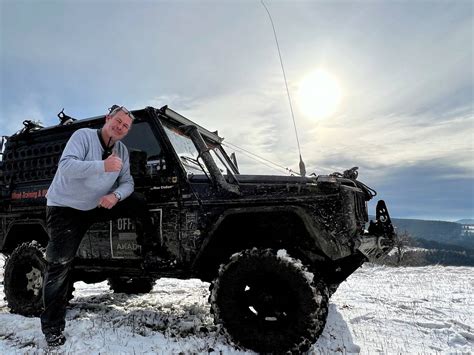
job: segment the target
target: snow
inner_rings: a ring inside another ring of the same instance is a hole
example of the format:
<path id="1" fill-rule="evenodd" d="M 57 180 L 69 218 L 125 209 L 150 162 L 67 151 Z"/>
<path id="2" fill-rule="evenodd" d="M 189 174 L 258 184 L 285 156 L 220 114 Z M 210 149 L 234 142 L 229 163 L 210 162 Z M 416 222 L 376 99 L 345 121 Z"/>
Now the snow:
<path id="1" fill-rule="evenodd" d="M 474 352 L 474 297 L 472 293 L 474 286 L 474 268 L 466 267 L 449 267 L 435 266 L 412 268 L 394 268 L 365 265 L 346 281 L 331 299 L 349 325 L 354 341 L 361 349 L 363 353 L 399 353 Z"/>
<path id="2" fill-rule="evenodd" d="M 307 271 L 303 264 L 300 260 L 290 257 L 285 249 L 281 249 L 277 251 L 277 257 L 287 262 L 292 264 L 295 267 L 303 271 L 303 274 L 306 279 L 310 284 L 314 281 L 314 277 L 313 273 Z M 316 302 L 320 302 L 319 300 Z"/>
<path id="3" fill-rule="evenodd" d="M 315 354 L 350 353 L 372 354 L 427 353 L 474 353 L 474 268 L 433 266 L 413 268 L 391 268 L 366 264 L 343 283 L 331 299 L 328 321 L 323 333 L 310 352 Z M 68 311 L 65 333 L 68 342 L 53 353 L 64 354 L 167 354 L 192 353 L 253 354 L 230 343 L 214 323 L 207 300 L 209 284 L 196 280 L 160 279 L 156 284 L 152 292 L 144 295 L 112 294 L 106 282 L 95 284 L 76 283 L 71 307 Z M 28 318 L 10 313 L 4 300 L 3 283 L 0 287 L 0 354 L 44 354 L 49 353 L 42 335 L 38 318 Z M 3 280 L 4 257 L 0 256 L 0 280 Z"/>

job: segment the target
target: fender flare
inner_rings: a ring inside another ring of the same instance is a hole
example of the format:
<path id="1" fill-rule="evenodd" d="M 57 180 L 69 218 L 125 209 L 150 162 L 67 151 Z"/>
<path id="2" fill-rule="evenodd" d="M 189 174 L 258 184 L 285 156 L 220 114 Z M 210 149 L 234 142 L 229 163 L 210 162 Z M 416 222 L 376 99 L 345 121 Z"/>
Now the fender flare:
<path id="1" fill-rule="evenodd" d="M 12 231 L 15 228 L 25 226 L 36 226 L 42 230 L 47 237 L 48 235 L 46 226 L 46 222 L 42 219 L 38 218 L 34 218 L 30 219 L 19 220 L 21 219 L 11 221 L 6 228 L 5 237 L 2 244 L 0 246 L 0 250 L 4 250 L 5 247 L 10 245 L 10 243 L 13 245 L 23 243 L 21 242 L 31 241 L 35 239 L 31 239 L 19 240 L 17 244 L 12 240 L 13 236 Z"/>
<path id="2" fill-rule="evenodd" d="M 192 265 L 192 269 L 199 268 L 202 259 L 205 255 L 206 251 L 211 243 L 215 240 L 219 230 L 225 220 L 231 216 L 242 214 L 257 214 L 279 212 L 284 212 L 291 213 L 297 217 L 301 222 L 312 240 L 315 244 L 315 247 L 321 250 L 327 256 L 335 256 L 340 255 L 340 248 L 336 241 L 329 233 L 325 233 L 324 228 L 301 207 L 290 205 L 285 206 L 265 206 L 238 208 L 234 208 L 228 209 L 219 215 L 214 224 L 209 231 Z"/>

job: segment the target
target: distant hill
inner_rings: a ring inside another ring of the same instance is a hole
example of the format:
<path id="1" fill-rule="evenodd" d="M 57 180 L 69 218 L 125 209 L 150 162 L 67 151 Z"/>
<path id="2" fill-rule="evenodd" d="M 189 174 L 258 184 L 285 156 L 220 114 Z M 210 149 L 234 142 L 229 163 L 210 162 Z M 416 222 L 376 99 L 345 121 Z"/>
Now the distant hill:
<path id="1" fill-rule="evenodd" d="M 454 222 L 426 220 L 408 219 L 393 218 L 392 221 L 398 235 L 407 232 L 414 241 L 410 244 L 417 248 L 405 252 L 403 261 L 401 265 L 408 266 L 421 266 L 437 264 L 442 265 L 469 266 L 474 266 L 474 235 L 469 235 L 462 231 L 462 223 Z M 396 258 L 394 255 L 390 255 L 379 261 L 379 263 L 390 265 L 397 265 Z M 376 218 L 370 215 L 371 220 Z M 471 221 L 469 220 L 460 220 L 463 221 Z"/>
<path id="2" fill-rule="evenodd" d="M 451 240 L 457 239 L 462 233 L 462 226 L 459 224 L 454 222 L 438 221 L 421 220 L 413 219 L 400 219 L 394 218 L 392 221 L 394 225 L 400 232 L 407 231 L 412 237 L 430 240 L 435 240 L 441 242 L 448 242 Z"/>
<path id="3" fill-rule="evenodd" d="M 415 242 L 418 247 L 424 248 L 418 256 L 423 256 L 421 257 L 416 257 L 416 252 L 412 254 L 412 260 L 418 260 L 422 263 L 419 265 L 431 265 L 435 264 L 457 266 L 474 266 L 474 249 L 470 249 L 466 247 L 452 244 L 444 244 L 432 240 L 416 239 Z"/>
<path id="4" fill-rule="evenodd" d="M 465 235 L 462 231 L 462 225 L 457 222 L 437 221 L 410 219 L 403 219 L 393 218 L 392 222 L 398 233 L 406 231 L 415 239 L 419 240 L 420 239 L 438 242 L 438 243 L 456 245 L 470 249 L 474 249 L 474 236 Z"/>
<path id="5" fill-rule="evenodd" d="M 455 223 L 464 224 L 474 224 L 474 219 L 460 219 L 462 220 L 455 221 Z"/>

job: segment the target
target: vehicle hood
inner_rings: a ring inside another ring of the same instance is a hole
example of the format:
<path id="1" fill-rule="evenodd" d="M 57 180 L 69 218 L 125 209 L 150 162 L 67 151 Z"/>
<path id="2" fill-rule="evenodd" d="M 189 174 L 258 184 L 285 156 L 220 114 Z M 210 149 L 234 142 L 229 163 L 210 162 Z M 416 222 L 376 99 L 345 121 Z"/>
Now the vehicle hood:
<path id="1" fill-rule="evenodd" d="M 278 198 L 286 196 L 297 196 L 325 194 L 333 194 L 339 192 L 341 185 L 353 187 L 357 187 L 354 181 L 331 176 L 317 176 L 311 177 L 289 176 L 265 175 L 236 175 L 236 182 L 228 176 L 224 176 L 229 184 L 238 185 L 239 191 L 239 195 L 234 195 L 233 199 L 249 197 L 260 197 L 265 199 Z M 189 178 L 189 182 L 193 185 L 196 193 L 203 197 L 208 194 L 215 196 L 217 190 L 210 188 L 209 179 L 204 175 L 196 175 Z M 220 192 L 225 193 L 225 191 Z"/>

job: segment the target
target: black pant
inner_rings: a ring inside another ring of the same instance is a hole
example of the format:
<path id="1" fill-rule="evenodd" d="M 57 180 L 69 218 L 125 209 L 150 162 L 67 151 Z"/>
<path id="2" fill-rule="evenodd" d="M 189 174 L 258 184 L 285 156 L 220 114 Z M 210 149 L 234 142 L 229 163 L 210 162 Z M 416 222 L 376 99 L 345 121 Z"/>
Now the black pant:
<path id="1" fill-rule="evenodd" d="M 143 195 L 134 192 L 129 197 L 118 203 L 111 209 L 97 208 L 87 211 L 82 211 L 71 208 L 48 206 L 46 212 L 46 220 L 49 236 L 49 241 L 46 252 L 47 267 L 43 287 L 44 310 L 41 316 L 41 324 L 43 333 L 56 333 L 64 330 L 67 299 L 67 293 L 70 288 L 72 263 L 84 235 L 91 225 L 96 222 L 110 220 L 122 217 L 138 217 L 143 224 L 143 233 L 141 243 L 145 250 L 158 243 L 157 233 L 153 226 L 151 217 L 146 205 Z"/>

